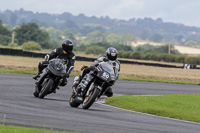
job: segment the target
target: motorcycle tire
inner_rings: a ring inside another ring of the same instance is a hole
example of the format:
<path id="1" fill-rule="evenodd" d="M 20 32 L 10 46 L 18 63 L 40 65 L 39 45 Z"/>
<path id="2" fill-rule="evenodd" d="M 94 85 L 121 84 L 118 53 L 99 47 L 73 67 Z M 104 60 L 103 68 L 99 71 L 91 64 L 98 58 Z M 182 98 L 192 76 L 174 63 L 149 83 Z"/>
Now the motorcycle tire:
<path id="1" fill-rule="evenodd" d="M 85 98 L 83 102 L 82 107 L 83 109 L 87 109 L 90 108 L 90 107 L 95 101 L 98 96 L 99 96 L 100 90 L 96 88 L 94 88 L 94 90 L 90 92 L 88 96 L 86 97 Z"/>
<path id="2" fill-rule="evenodd" d="M 46 84 L 45 82 L 45 84 L 42 88 L 39 94 L 39 98 L 43 99 L 49 92 L 50 87 L 53 85 L 54 81 L 54 80 L 50 78 L 47 82 Z"/>
<path id="3" fill-rule="evenodd" d="M 77 107 L 81 104 L 77 102 L 76 101 L 76 96 L 75 98 L 73 93 L 70 98 L 70 99 L 69 103 L 71 107 Z"/>

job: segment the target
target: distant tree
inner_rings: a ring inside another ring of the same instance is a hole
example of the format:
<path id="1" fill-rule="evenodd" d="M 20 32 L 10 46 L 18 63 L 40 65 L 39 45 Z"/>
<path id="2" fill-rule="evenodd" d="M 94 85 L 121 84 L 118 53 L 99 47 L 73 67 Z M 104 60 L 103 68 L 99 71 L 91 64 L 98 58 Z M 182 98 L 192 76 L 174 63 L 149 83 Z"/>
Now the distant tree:
<path id="1" fill-rule="evenodd" d="M 162 38 L 163 39 L 162 35 L 158 34 L 153 35 L 150 39 L 151 41 L 156 42 L 162 42 Z"/>
<path id="2" fill-rule="evenodd" d="M 107 35 L 105 39 L 106 41 L 107 42 L 111 44 L 122 44 L 122 36 L 118 34 L 114 33 L 111 33 Z"/>
<path id="3" fill-rule="evenodd" d="M 80 33 L 84 36 L 85 36 L 89 33 L 94 31 L 94 28 L 90 26 L 84 26 L 80 29 Z"/>
<path id="4" fill-rule="evenodd" d="M 85 53 L 88 54 L 96 54 L 94 55 L 104 54 L 105 52 L 105 48 L 100 46 L 91 46 L 87 48 L 86 47 Z"/>
<path id="5" fill-rule="evenodd" d="M 98 26 L 94 28 L 96 29 L 94 30 L 97 30 L 101 32 L 102 33 L 106 32 L 105 28 L 102 26 Z"/>
<path id="6" fill-rule="evenodd" d="M 10 36 L 11 34 L 11 33 L 7 28 L 3 26 L 1 19 L 0 22 L 0 35 L 5 35 Z"/>
<path id="7" fill-rule="evenodd" d="M 87 34 L 86 38 L 82 41 L 82 43 L 88 45 L 92 43 L 102 42 L 103 38 L 103 36 L 101 32 L 99 31 L 94 31 L 92 32 Z"/>
<path id="8" fill-rule="evenodd" d="M 71 39 L 69 40 L 75 41 L 76 40 L 75 37 L 74 33 L 69 29 L 65 29 L 67 30 L 63 30 L 65 31 L 63 32 L 66 39 Z"/>
<path id="9" fill-rule="evenodd" d="M 37 24 L 33 23 L 26 23 L 28 24 L 23 24 L 19 27 L 18 27 L 15 29 L 16 37 L 19 41 L 19 45 L 21 45 L 25 42 L 32 41 L 39 43 L 43 48 L 49 48 L 50 39 L 49 34 L 45 31 L 41 30 Z"/>
<path id="10" fill-rule="evenodd" d="M 138 46 L 134 48 L 136 52 L 137 51 L 145 53 L 149 53 L 153 51 L 152 50 L 156 48 L 155 46 L 149 44 L 145 44 L 145 45 Z"/>
<path id="11" fill-rule="evenodd" d="M 0 35 L 0 44 L 5 45 L 9 45 L 7 44 L 11 42 L 11 37 L 4 35 Z"/>
<path id="12" fill-rule="evenodd" d="M 82 34 L 80 33 L 79 33 L 75 34 L 76 41 L 77 40 L 82 40 L 83 38 L 82 39 Z"/>
<path id="13" fill-rule="evenodd" d="M 196 46 L 197 44 L 198 43 L 192 40 L 189 40 L 185 42 L 185 45 L 188 46 Z"/>
<path id="14" fill-rule="evenodd" d="M 137 41 L 136 37 L 129 33 L 127 34 L 122 35 L 122 38 L 123 44 L 128 45 L 132 44 L 132 42 L 137 42 Z"/>
<path id="15" fill-rule="evenodd" d="M 10 31 L 5 27 L 3 25 L 1 19 L 0 21 L 0 44 L 7 45 L 9 45 L 7 44 L 11 42 L 11 31 Z"/>
<path id="16" fill-rule="evenodd" d="M 62 39 L 62 35 L 63 35 L 62 31 L 59 30 L 54 28 L 55 27 L 49 27 L 45 29 L 46 33 L 47 31 L 51 39 L 61 40 Z"/>
<path id="17" fill-rule="evenodd" d="M 114 47 L 118 50 L 127 51 L 133 51 L 133 47 L 129 45 L 118 44 L 110 47 Z"/>
<path id="18" fill-rule="evenodd" d="M 54 49 L 61 46 L 62 41 L 57 39 L 51 39 L 50 42 L 50 48 L 53 49 Z"/>

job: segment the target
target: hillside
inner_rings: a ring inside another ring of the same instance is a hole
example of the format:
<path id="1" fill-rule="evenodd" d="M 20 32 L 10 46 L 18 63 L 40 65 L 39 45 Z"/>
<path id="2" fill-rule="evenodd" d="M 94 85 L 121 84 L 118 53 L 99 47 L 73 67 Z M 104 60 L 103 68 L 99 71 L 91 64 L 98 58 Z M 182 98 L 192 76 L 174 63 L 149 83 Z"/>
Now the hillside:
<path id="1" fill-rule="evenodd" d="M 99 18 L 94 16 L 90 17 L 85 16 L 84 14 L 80 14 L 76 16 L 71 14 L 67 12 L 60 14 L 37 13 L 34 13 L 30 11 L 26 11 L 22 9 L 19 10 L 13 11 L 5 10 L 7 11 L 0 11 L 0 18 L 3 22 L 5 24 L 11 25 L 11 27 L 24 23 L 29 22 L 33 22 L 37 23 L 41 27 L 53 27 L 58 29 L 63 30 L 67 28 L 71 30 L 72 32 L 77 33 L 81 33 L 83 36 L 92 31 L 97 30 L 101 31 L 103 33 L 107 32 L 108 33 L 113 32 L 121 34 L 130 33 L 144 40 L 150 40 L 156 42 L 175 42 L 181 44 L 186 40 L 194 40 L 196 41 L 200 39 L 200 28 L 196 27 L 184 26 L 186 25 L 169 22 L 164 22 L 160 17 L 155 20 L 151 18 L 143 18 L 145 19 L 137 18 L 133 18 L 129 20 L 124 20 L 112 19 L 108 16 Z"/>

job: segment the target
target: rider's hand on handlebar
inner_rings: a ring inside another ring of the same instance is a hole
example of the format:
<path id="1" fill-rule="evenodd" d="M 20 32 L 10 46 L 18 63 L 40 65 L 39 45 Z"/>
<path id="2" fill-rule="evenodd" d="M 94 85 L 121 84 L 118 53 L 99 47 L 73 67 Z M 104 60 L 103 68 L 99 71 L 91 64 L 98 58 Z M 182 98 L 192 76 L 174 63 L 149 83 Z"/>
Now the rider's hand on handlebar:
<path id="1" fill-rule="evenodd" d="M 90 70 L 94 70 L 95 68 L 95 66 L 90 66 Z"/>
<path id="2" fill-rule="evenodd" d="M 45 57 L 45 61 L 49 61 L 49 55 L 46 55 Z"/>

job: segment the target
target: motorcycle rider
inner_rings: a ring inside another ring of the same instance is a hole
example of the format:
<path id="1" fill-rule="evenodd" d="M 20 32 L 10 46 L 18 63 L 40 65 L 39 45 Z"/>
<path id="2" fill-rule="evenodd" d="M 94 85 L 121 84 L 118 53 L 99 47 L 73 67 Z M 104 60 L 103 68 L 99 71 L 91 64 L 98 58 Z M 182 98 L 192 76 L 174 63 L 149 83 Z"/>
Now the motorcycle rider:
<path id="1" fill-rule="evenodd" d="M 38 65 L 38 74 L 32 78 L 36 80 L 41 76 L 39 75 L 43 72 L 41 71 L 48 66 L 50 60 L 54 58 L 58 58 L 63 59 L 67 66 L 66 75 L 66 77 L 65 77 L 60 85 L 63 86 L 65 86 L 67 83 L 67 79 L 69 76 L 69 75 L 74 68 L 75 56 L 76 55 L 72 52 L 74 44 L 73 43 L 71 40 L 64 40 L 62 43 L 62 47 L 57 48 L 52 51 L 51 53 L 46 55 L 45 57 L 45 61 L 40 62 Z M 38 92 L 35 92 L 34 91 L 34 96 L 35 94 L 36 93 L 37 96 L 38 94 Z M 36 83 L 36 88 L 37 86 L 37 81 Z"/>
<path id="2" fill-rule="evenodd" d="M 74 81 L 73 86 L 74 87 L 77 89 L 78 89 L 77 91 L 78 95 L 80 92 L 82 90 L 77 88 L 79 87 L 77 87 L 80 82 L 85 75 L 91 71 L 89 70 L 94 70 L 95 67 L 98 66 L 99 63 L 102 62 L 111 61 L 113 66 L 113 68 L 116 68 L 113 70 L 117 70 L 119 74 L 120 68 L 120 63 L 117 59 L 117 56 L 118 52 L 115 48 L 111 47 L 109 47 L 106 51 L 106 55 L 102 55 L 98 57 L 90 67 L 86 66 L 84 66 L 80 69 L 82 70 L 78 78 Z M 105 95 L 108 97 L 112 97 L 113 96 L 113 92 L 111 87 L 110 86 L 104 94 Z"/>

